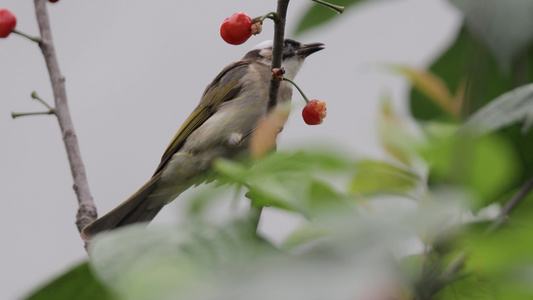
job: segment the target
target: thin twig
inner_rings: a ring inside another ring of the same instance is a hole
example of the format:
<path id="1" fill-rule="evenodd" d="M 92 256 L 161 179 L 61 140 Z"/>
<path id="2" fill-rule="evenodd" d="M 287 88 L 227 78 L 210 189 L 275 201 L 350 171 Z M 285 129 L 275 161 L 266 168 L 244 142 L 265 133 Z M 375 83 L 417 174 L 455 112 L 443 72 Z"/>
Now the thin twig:
<path id="1" fill-rule="evenodd" d="M 292 80 L 285 77 L 283 77 L 283 80 L 288 82 L 292 84 L 295 88 L 296 87 L 299 92 L 306 102 L 307 103 L 309 103 L 309 99 L 308 98 L 304 93 L 302 89 L 293 81 Z"/>
<path id="2" fill-rule="evenodd" d="M 28 39 L 34 42 L 39 43 L 42 41 L 37 37 L 34 37 L 27 34 L 16 29 L 12 29 L 12 32 Z"/>
<path id="3" fill-rule="evenodd" d="M 11 115 L 13 119 L 20 117 L 26 116 L 45 115 L 50 115 L 55 114 L 54 110 L 52 109 L 51 109 L 47 111 L 33 112 L 28 112 L 22 113 L 12 112 Z"/>
<path id="4" fill-rule="evenodd" d="M 40 102 L 40 103 L 46 107 L 51 111 L 53 111 L 54 110 L 52 106 L 50 105 L 44 100 L 34 91 L 31 93 L 31 97 L 36 100 Z"/>
<path id="5" fill-rule="evenodd" d="M 340 14 L 342 14 L 344 11 L 344 7 L 342 6 L 335 5 L 325 1 L 321 0 L 311 0 L 313 1 L 324 6 L 329 8 L 335 11 Z"/>
<path id="6" fill-rule="evenodd" d="M 13 119 L 24 116 L 44 115 L 48 115 L 55 114 L 55 112 L 54 108 L 49 105 L 48 103 L 38 96 L 36 92 L 35 91 L 31 93 L 31 97 L 39 102 L 48 109 L 47 111 L 35 112 L 23 112 L 25 113 L 12 112 L 11 115 Z"/>
<path id="7" fill-rule="evenodd" d="M 52 37 L 49 18 L 46 5 L 48 1 L 34 0 L 36 16 L 41 36 L 39 45 L 43 54 L 49 74 L 53 91 L 55 102 L 55 114 L 57 117 L 68 158 L 74 183 L 73 187 L 77 197 L 79 207 L 76 218 L 76 224 L 80 233 L 85 225 L 96 219 L 97 215 L 96 207 L 91 196 L 78 142 L 68 105 L 65 84 L 65 78 L 61 74 Z"/>
<path id="8" fill-rule="evenodd" d="M 533 178 L 531 178 L 525 182 L 517 194 L 505 204 L 502 210 L 499 215 L 496 219 L 487 230 L 486 233 L 490 233 L 499 227 L 500 227 L 503 222 L 507 219 L 509 215 L 516 207 L 529 193 L 533 188 Z"/>

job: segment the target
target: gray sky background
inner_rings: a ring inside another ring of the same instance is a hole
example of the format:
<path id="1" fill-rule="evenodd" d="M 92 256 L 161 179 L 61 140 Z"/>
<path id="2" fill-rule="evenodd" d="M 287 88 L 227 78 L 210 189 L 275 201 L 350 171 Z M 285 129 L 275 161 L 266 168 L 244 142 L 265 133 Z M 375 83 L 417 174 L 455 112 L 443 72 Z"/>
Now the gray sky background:
<path id="1" fill-rule="evenodd" d="M 150 177 L 170 139 L 198 102 L 205 87 L 226 65 L 241 58 L 254 45 L 273 36 L 272 23 L 266 20 L 263 33 L 238 46 L 227 45 L 219 36 L 219 27 L 223 19 L 238 11 L 243 11 L 254 17 L 275 10 L 276 1 L 143 1 L 109 0 L 75 1 L 61 0 L 48 6 L 61 69 L 66 78 L 68 98 L 88 174 L 89 183 L 100 214 L 107 212 L 134 192 Z M 1 188 L 0 207 L 0 299 L 16 299 L 47 279 L 87 257 L 74 223 L 77 204 L 72 188 L 72 181 L 56 119 L 51 116 L 38 116 L 11 120 L 10 111 L 25 112 L 43 110 L 42 106 L 29 97 L 33 90 L 53 104 L 51 89 L 43 58 L 37 46 L 18 36 L 0 40 L 0 184 Z M 296 80 L 309 97 L 327 101 L 328 115 L 321 126 L 307 126 L 301 119 L 300 111 L 304 104 L 297 92 L 293 98 L 295 107 L 279 141 L 279 149 L 293 149 L 311 144 L 343 147 L 360 155 L 382 156 L 375 133 L 375 123 L 380 96 L 389 91 L 398 110 L 406 114 L 407 83 L 401 77 L 381 71 L 377 63 L 391 62 L 423 68 L 432 61 L 455 36 L 461 16 L 444 0 L 404 0 L 400 1 L 380 1 L 348 10 L 330 25 L 295 38 L 303 42 L 324 42 L 327 49 L 309 57 Z M 17 28 L 29 34 L 38 33 L 32 0 L 0 0 L 0 7 L 9 8 L 18 18 Z M 293 217 L 267 209 L 261 224 L 262 232 L 274 240 L 279 240 L 298 222 Z M 289 8 L 287 37 L 291 37 L 297 20 L 311 0 L 293 0 Z M 179 199 L 164 209 L 154 223 L 179 222 Z"/>

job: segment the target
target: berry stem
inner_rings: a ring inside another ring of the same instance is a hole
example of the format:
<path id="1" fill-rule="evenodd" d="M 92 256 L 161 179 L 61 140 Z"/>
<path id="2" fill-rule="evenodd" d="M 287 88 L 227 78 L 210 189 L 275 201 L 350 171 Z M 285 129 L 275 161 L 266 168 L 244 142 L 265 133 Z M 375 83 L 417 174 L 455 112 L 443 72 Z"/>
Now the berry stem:
<path id="1" fill-rule="evenodd" d="M 45 106 L 51 111 L 53 111 L 53 108 L 41 98 L 38 95 L 34 90 L 31 94 L 31 96 L 32 98 L 37 100 Z"/>
<path id="2" fill-rule="evenodd" d="M 309 103 L 309 100 L 304 93 L 297 84 L 293 81 L 285 77 L 283 77 L 283 80 L 288 82 L 292 84 L 294 86 L 295 86 L 302 96 L 306 102 L 307 103 Z"/>
<path id="3" fill-rule="evenodd" d="M 41 42 L 41 39 L 37 37 L 34 37 L 17 30 L 18 29 L 12 29 L 12 32 L 16 34 L 20 35 L 34 42 L 39 43 Z"/>
<path id="4" fill-rule="evenodd" d="M 48 110 L 49 111 L 36 112 L 18 113 L 12 112 L 11 115 L 13 119 L 23 116 L 40 115 L 46 115 L 55 114 L 55 109 L 52 107 L 41 98 L 38 95 L 34 90 L 31 94 L 31 98 L 35 99 L 45 106 Z"/>
<path id="5" fill-rule="evenodd" d="M 266 18 L 267 18 L 271 19 L 275 21 L 279 18 L 277 13 L 275 12 L 270 12 L 262 16 L 254 18 L 253 20 L 256 21 L 260 21 L 261 23 L 261 25 Z"/>
<path id="6" fill-rule="evenodd" d="M 311 0 L 313 1 L 324 6 L 329 8 L 335 11 L 340 14 L 342 14 L 344 11 L 344 7 L 342 6 L 335 5 L 322 0 Z"/>
<path id="7" fill-rule="evenodd" d="M 48 115 L 55 114 L 55 111 L 52 109 L 51 109 L 47 111 L 37 112 L 17 113 L 13 112 L 11 114 L 12 118 L 14 119 L 18 117 L 36 115 Z"/>

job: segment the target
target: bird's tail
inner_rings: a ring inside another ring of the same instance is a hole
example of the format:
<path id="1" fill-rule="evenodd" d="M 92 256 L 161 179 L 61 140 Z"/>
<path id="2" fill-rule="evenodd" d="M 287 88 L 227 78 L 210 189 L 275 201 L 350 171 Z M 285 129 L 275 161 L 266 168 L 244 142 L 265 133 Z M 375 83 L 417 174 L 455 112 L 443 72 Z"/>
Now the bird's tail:
<path id="1" fill-rule="evenodd" d="M 96 234 L 133 223 L 151 221 L 157 214 L 160 211 L 164 204 L 154 206 L 152 201 L 148 201 L 148 198 L 156 186 L 159 180 L 159 176 L 155 176 L 143 186 L 139 190 L 117 207 L 105 215 L 85 226 L 81 232 L 81 236 L 84 241 L 90 241 Z"/>

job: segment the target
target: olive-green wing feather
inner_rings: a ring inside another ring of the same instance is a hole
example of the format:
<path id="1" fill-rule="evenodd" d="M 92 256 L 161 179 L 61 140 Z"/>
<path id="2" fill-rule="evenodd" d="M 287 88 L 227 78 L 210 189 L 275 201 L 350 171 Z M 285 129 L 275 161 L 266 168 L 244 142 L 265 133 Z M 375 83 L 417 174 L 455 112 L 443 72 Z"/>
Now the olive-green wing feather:
<path id="1" fill-rule="evenodd" d="M 228 66 L 214 79 L 212 83 L 207 86 L 200 103 L 186 120 L 175 135 L 165 151 L 162 157 L 161 161 L 154 174 L 159 173 L 164 168 L 171 158 L 183 145 L 191 133 L 199 127 L 211 116 L 215 113 L 220 105 L 225 102 L 234 99 L 239 93 L 242 87 L 240 81 L 245 74 L 250 63 L 249 61 L 239 61 Z"/>

